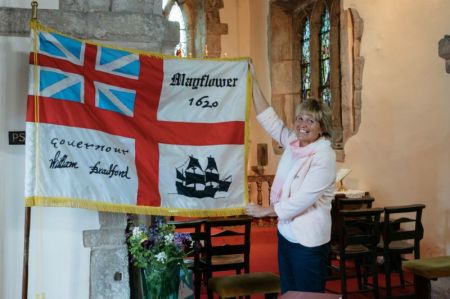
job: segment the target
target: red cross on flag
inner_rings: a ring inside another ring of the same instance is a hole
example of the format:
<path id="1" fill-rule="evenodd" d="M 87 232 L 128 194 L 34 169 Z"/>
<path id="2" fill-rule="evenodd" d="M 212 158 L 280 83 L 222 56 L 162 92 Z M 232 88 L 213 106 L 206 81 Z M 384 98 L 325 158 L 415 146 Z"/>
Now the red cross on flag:
<path id="1" fill-rule="evenodd" d="M 30 79 L 26 122 L 26 182 L 25 187 L 26 205 L 77 207 L 106 211 L 164 215 L 207 216 L 240 214 L 247 200 L 246 163 L 247 109 L 250 97 L 247 59 L 207 60 L 167 57 L 154 53 L 114 48 L 73 38 L 35 23 L 32 32 L 34 49 L 30 56 Z"/>

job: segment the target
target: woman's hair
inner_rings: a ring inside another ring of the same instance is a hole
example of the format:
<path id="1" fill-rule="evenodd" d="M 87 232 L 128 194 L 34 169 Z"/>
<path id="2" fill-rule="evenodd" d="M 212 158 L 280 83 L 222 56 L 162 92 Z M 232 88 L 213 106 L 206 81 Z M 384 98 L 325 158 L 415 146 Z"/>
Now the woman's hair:
<path id="1" fill-rule="evenodd" d="M 300 114 L 307 114 L 312 116 L 315 120 L 319 122 L 322 132 L 321 136 L 331 139 L 332 135 L 332 114 L 331 110 L 326 103 L 321 100 L 314 98 L 308 98 L 296 106 L 296 116 Z"/>

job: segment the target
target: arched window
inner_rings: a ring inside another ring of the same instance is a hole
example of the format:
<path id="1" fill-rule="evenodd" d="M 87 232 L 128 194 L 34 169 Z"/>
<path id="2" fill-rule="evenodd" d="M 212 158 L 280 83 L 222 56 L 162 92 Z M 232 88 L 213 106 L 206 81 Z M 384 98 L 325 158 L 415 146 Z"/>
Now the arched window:
<path id="1" fill-rule="evenodd" d="M 301 40 L 301 94 L 303 100 L 311 96 L 311 70 L 310 35 L 310 25 L 309 18 L 305 18 L 303 25 L 303 30 Z"/>
<path id="2" fill-rule="evenodd" d="M 177 2 L 173 0 L 163 0 L 162 5 L 163 11 L 169 21 L 175 22 L 179 22 L 180 34 L 180 42 L 176 46 L 174 50 L 174 55 L 184 57 L 188 57 L 187 40 L 187 30 L 186 26 L 181 9 Z"/>
<path id="3" fill-rule="evenodd" d="M 221 35 L 229 33 L 227 24 L 220 23 L 220 16 L 219 11 L 223 6 L 223 1 L 211 0 L 162 0 L 163 15 L 170 21 L 174 21 L 180 23 L 180 42 L 174 50 L 174 54 L 178 56 L 189 57 L 208 57 L 212 58 L 221 56 Z"/>
<path id="4" fill-rule="evenodd" d="M 333 138 L 332 143 L 338 161 L 343 161 L 345 156 L 344 145 L 349 138 L 357 133 L 361 122 L 362 83 L 362 74 L 365 58 L 360 56 L 360 47 L 363 30 L 363 21 L 354 9 L 343 10 L 341 4 L 342 0 L 271 0 L 270 5 L 270 29 L 269 48 L 271 68 L 272 88 L 272 105 L 288 126 L 294 127 L 295 105 L 308 97 L 314 97 L 322 100 L 330 106 L 332 113 Z M 275 153 L 281 154 L 278 144 L 273 144 L 273 149 Z M 283 77 L 287 80 L 277 80 Z"/>
<path id="5" fill-rule="evenodd" d="M 320 42 L 319 56 L 320 58 L 320 81 L 319 90 L 320 98 L 330 106 L 331 106 L 331 101 L 330 76 L 330 17 L 328 8 L 325 5 L 321 21 L 321 27 L 319 36 Z"/>

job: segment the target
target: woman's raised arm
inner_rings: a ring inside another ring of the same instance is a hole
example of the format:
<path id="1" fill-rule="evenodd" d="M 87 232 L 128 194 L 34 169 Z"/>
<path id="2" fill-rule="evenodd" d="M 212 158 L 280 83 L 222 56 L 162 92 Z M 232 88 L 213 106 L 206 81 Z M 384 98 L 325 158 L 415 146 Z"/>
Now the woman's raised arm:
<path id="1" fill-rule="evenodd" d="M 256 78 L 255 70 L 253 64 L 249 62 L 249 66 L 252 77 L 252 81 L 253 101 L 255 109 L 257 115 L 264 111 L 265 110 L 270 106 L 260 90 L 260 87 Z"/>

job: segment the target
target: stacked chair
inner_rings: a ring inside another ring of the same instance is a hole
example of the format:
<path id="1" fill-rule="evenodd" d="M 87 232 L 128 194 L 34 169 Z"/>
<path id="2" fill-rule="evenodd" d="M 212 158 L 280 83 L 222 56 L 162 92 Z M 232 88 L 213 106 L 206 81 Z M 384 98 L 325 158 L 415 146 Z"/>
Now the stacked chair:
<path id="1" fill-rule="evenodd" d="M 402 261 L 405 257 L 405 254 L 411 254 L 414 259 L 420 259 L 420 241 L 423 239 L 424 231 L 422 224 L 422 212 L 425 207 L 425 204 L 414 204 L 410 205 L 384 207 L 384 218 L 382 234 L 382 239 L 378 246 L 378 255 L 383 256 L 385 277 L 386 281 L 386 297 L 392 297 L 392 289 L 391 274 L 395 271 L 399 273 L 401 287 L 405 288 L 405 282 L 402 267 Z"/>
<path id="2" fill-rule="evenodd" d="M 339 225 L 338 229 L 338 246 L 329 250 L 336 256 L 339 262 L 338 273 L 341 283 L 340 293 L 344 299 L 348 297 L 347 279 L 356 276 L 358 284 L 358 292 L 365 292 L 372 291 L 375 298 L 379 298 L 378 281 L 378 275 L 376 259 L 377 259 L 377 245 L 379 241 L 381 232 L 380 216 L 383 212 L 383 208 L 362 208 L 364 209 L 342 210 L 338 211 L 338 221 Z M 372 278 L 372 282 L 369 286 L 368 279 L 370 275 Z"/>
<path id="3" fill-rule="evenodd" d="M 339 279 L 338 270 L 333 264 L 333 261 L 336 260 L 338 255 L 340 242 L 340 221 L 339 212 L 342 210 L 367 209 L 371 208 L 374 201 L 374 198 L 367 194 L 363 197 L 359 198 L 348 198 L 343 195 L 336 195 L 336 196 L 332 203 L 332 208 L 331 212 L 332 220 L 332 226 L 330 246 L 331 250 L 330 249 L 328 268 L 328 280 Z"/>
<path id="4" fill-rule="evenodd" d="M 237 217 L 209 218 L 200 220 L 178 221 L 172 221 L 176 228 L 185 231 L 190 227 L 192 239 L 202 242 L 202 249 L 195 252 L 193 258 L 189 263 L 190 267 L 194 274 L 194 289 L 195 299 L 200 298 L 200 291 L 202 282 L 206 284 L 208 293 L 208 298 L 213 298 L 214 293 L 218 294 L 220 298 L 233 298 L 239 296 L 245 296 L 249 299 L 249 295 L 259 293 L 265 294 L 265 298 L 276 298 L 280 290 L 279 281 L 279 277 L 275 274 L 266 272 L 250 273 L 250 261 L 251 229 L 253 218 L 246 216 L 239 216 Z M 228 275 L 213 276 L 215 272 L 221 272 L 224 271 L 232 271 L 236 274 Z"/>

